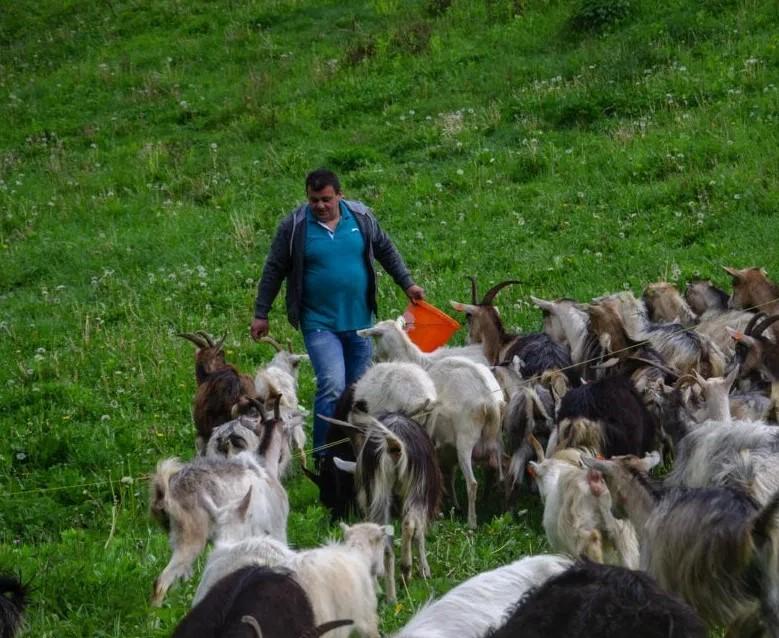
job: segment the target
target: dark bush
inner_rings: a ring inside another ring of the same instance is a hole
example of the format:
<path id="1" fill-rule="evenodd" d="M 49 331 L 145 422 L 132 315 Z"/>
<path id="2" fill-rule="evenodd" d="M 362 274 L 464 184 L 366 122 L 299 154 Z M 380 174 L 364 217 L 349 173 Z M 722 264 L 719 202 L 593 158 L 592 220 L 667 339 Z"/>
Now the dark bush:
<path id="1" fill-rule="evenodd" d="M 570 25 L 573 30 L 580 32 L 587 32 L 591 33 L 605 31 L 622 22 L 632 14 L 633 8 L 631 0 L 580 0 L 576 6 L 570 20 Z"/>

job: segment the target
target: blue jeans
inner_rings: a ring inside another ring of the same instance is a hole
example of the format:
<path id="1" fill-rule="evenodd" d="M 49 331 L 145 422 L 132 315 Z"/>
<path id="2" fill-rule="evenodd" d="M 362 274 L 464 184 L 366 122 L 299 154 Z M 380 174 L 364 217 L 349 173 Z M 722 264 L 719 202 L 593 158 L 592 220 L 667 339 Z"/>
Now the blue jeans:
<path id="1" fill-rule="evenodd" d="M 332 332 L 321 329 L 303 334 L 304 341 L 316 378 L 317 387 L 314 404 L 314 412 L 313 443 L 315 448 L 324 445 L 329 424 L 316 415 L 332 416 L 338 399 L 345 389 L 361 377 L 370 364 L 372 351 L 371 339 L 358 336 L 355 331 Z M 326 451 L 315 452 L 316 457 L 324 456 Z"/>

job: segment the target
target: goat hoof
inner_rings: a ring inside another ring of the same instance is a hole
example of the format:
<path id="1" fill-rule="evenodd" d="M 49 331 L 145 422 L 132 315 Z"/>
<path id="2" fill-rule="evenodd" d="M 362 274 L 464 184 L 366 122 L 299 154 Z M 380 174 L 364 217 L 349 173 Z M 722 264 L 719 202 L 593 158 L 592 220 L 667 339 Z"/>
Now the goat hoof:
<path id="1" fill-rule="evenodd" d="M 401 573 L 402 577 L 406 582 L 410 581 L 411 577 L 412 566 L 410 565 L 401 565 Z"/>

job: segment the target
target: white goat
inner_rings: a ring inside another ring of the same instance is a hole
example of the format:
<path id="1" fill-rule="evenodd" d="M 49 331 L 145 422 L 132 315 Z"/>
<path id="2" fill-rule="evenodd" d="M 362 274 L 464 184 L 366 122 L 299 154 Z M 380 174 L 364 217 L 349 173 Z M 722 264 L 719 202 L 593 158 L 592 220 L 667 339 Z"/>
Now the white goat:
<path id="1" fill-rule="evenodd" d="M 320 624 L 335 619 L 348 618 L 354 621 L 354 626 L 336 630 L 331 635 L 335 638 L 349 638 L 352 631 L 366 638 L 379 638 L 376 593 L 376 578 L 383 576 L 383 564 L 384 548 L 388 539 L 388 529 L 373 523 L 361 523 L 351 526 L 340 523 L 344 536 L 344 543 L 332 543 L 322 547 L 296 553 L 281 565 L 293 571 L 295 578 L 303 588 L 311 601 L 316 622 Z"/>
<path id="2" fill-rule="evenodd" d="M 276 396 L 281 396 L 280 410 L 281 416 L 290 432 L 290 443 L 294 445 L 304 466 L 306 462 L 305 447 L 306 438 L 303 419 L 305 411 L 300 408 L 297 392 L 298 388 L 298 374 L 300 362 L 310 360 L 307 354 L 297 354 L 283 349 L 276 341 L 269 337 L 263 337 L 262 341 L 271 344 L 277 351 L 269 363 L 265 366 L 257 370 L 254 380 L 255 389 L 259 398 L 266 403 Z M 286 474 L 288 461 L 282 464 L 282 477 Z"/>
<path id="3" fill-rule="evenodd" d="M 260 466 L 254 450 L 248 450 L 230 458 L 197 458 L 185 465 L 175 458 L 160 461 L 150 483 L 151 492 L 150 503 L 151 514 L 168 529 L 173 554 L 168 564 L 155 582 L 152 604 L 160 605 L 167 591 L 176 579 L 189 577 L 193 562 L 203 549 L 209 539 L 217 536 L 234 537 L 267 534 L 286 543 L 286 525 L 289 508 L 287 494 L 275 476 Z M 237 529 L 219 529 L 209 511 L 244 497 L 253 492 L 245 517 Z"/>
<path id="4" fill-rule="evenodd" d="M 403 329 L 402 319 L 397 321 L 387 320 L 380 322 L 371 328 L 358 331 L 361 336 L 375 338 L 377 359 L 399 360 L 417 364 L 426 370 L 434 382 L 438 395 L 438 401 L 431 416 L 423 423 L 438 448 L 451 447 L 456 449 L 459 466 L 465 476 L 468 498 L 468 526 L 474 529 L 477 524 L 475 507 L 477 484 L 472 465 L 474 451 L 487 457 L 492 465 L 501 473 L 500 457 L 502 448 L 500 439 L 501 415 L 505 403 L 501 389 L 488 367 L 460 357 L 447 357 L 435 360 L 427 356 L 411 341 Z"/>
<path id="5" fill-rule="evenodd" d="M 544 507 L 543 526 L 552 550 L 562 552 L 575 557 L 585 556 L 595 562 L 619 565 L 634 569 L 638 569 L 639 559 L 638 540 L 634 529 L 629 522 L 615 519 L 611 511 L 611 496 L 601 476 L 596 472 L 589 471 L 581 466 L 582 449 L 567 448 L 558 452 L 551 458 L 546 459 L 539 443 L 530 437 L 540 462 L 530 462 L 530 472 L 536 480 Z"/>
<path id="6" fill-rule="evenodd" d="M 394 638 L 482 638 L 492 629 L 500 625 L 510 611 L 525 592 L 540 585 L 549 578 L 562 572 L 572 564 L 570 559 L 560 556 L 541 555 L 524 558 L 508 565 L 476 575 L 453 589 L 438 600 L 423 607 L 398 633 L 394 634 Z M 560 613 L 564 610 L 553 610 Z"/>

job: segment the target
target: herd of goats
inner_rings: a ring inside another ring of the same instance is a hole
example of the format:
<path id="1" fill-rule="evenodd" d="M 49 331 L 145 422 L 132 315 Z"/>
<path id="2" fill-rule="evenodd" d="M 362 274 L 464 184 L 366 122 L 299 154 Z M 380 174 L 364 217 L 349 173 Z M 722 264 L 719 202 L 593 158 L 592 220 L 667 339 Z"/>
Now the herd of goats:
<path id="1" fill-rule="evenodd" d="M 561 637 L 704 638 L 710 628 L 723 627 L 732 638 L 779 638 L 779 298 L 779 287 L 760 269 L 725 269 L 734 281 L 731 295 L 702 280 L 690 282 L 683 295 L 666 281 L 649 285 L 640 299 L 625 291 L 589 301 L 531 299 L 543 313 L 544 331 L 525 335 L 506 332 L 493 301 L 510 280 L 494 286 L 480 301 L 473 277 L 470 303 L 451 302 L 467 319 L 469 345 L 424 353 L 409 339 L 403 319 L 382 321 L 359 333 L 374 338 L 374 365 L 340 398 L 316 472 L 306 466 L 304 418 L 297 396 L 297 369 L 306 358 L 266 338 L 278 352 L 252 379 L 225 361 L 223 343 L 204 332 L 180 334 L 196 345 L 196 391 L 193 407 L 198 455 L 190 461 L 162 460 L 150 482 L 150 512 L 169 532 L 172 557 L 155 582 L 151 603 L 159 606 L 176 579 L 188 577 L 199 554 L 212 542 L 191 610 L 175 629 L 174 638 L 231 636 L 251 638 L 379 637 L 377 599 L 381 578 L 385 601 L 395 601 L 393 520 L 401 522 L 400 565 L 403 579 L 411 579 L 414 548 L 421 577 L 431 576 L 424 540 L 445 495 L 458 508 L 455 486 L 458 467 L 465 480 L 468 527 L 477 528 L 475 463 L 485 465 L 485 477 L 504 486 L 506 508 L 523 488 L 537 490 L 543 503 L 543 528 L 554 555 L 531 556 L 471 578 L 417 612 L 395 638 L 494 638 Z M 335 519 L 359 515 L 367 522 L 341 526 L 344 540 L 304 551 L 287 546 L 288 497 L 282 484 L 296 455 Z M 663 463 L 664 478 L 651 478 L 649 471 Z"/>

